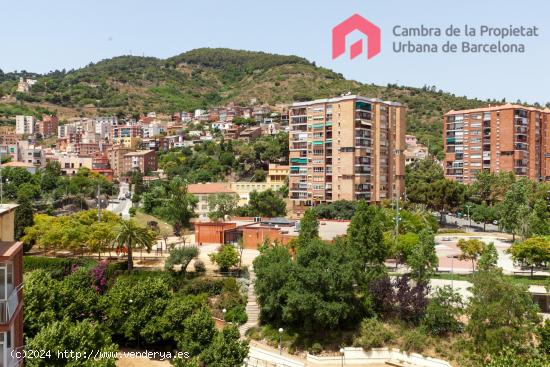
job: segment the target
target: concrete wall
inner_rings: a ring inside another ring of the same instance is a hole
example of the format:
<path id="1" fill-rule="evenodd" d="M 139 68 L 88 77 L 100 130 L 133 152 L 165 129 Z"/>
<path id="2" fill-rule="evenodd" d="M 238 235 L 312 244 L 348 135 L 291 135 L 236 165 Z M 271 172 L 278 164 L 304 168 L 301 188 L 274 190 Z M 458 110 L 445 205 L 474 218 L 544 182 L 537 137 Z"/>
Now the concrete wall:
<path id="1" fill-rule="evenodd" d="M 346 366 L 351 365 L 370 365 L 375 364 L 382 365 L 387 361 L 391 361 L 400 363 L 406 366 L 433 367 L 451 367 L 451 364 L 446 361 L 423 356 L 419 354 L 402 352 L 396 349 L 382 348 L 374 348 L 366 353 L 362 348 L 344 347 L 344 363 Z M 335 366 L 342 362 L 342 356 L 330 356 L 326 357 L 320 356 L 316 356 L 307 354 L 307 366 Z"/>

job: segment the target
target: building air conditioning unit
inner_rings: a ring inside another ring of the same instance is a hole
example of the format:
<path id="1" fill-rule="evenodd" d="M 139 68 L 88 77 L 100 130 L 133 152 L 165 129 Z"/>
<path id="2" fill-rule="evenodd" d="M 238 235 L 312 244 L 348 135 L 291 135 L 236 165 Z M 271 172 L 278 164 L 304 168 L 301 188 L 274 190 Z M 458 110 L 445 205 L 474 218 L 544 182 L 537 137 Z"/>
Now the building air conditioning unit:
<path id="1" fill-rule="evenodd" d="M 261 217 L 254 217 L 254 219 L 253 219 L 255 223 L 261 222 Z"/>

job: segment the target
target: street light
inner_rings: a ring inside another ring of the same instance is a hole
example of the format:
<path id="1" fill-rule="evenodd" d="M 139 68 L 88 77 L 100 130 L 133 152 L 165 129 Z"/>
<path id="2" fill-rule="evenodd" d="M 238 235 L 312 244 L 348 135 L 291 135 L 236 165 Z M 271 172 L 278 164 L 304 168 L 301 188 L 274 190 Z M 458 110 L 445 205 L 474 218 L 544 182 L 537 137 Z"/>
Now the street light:
<path id="1" fill-rule="evenodd" d="M 225 308 L 223 310 L 222 308 L 223 320 L 225 323 L 225 315 L 227 311 Z"/>
<path id="2" fill-rule="evenodd" d="M 343 367 L 344 365 L 344 352 L 345 352 L 344 348 L 340 348 L 340 351 L 339 349 L 341 356 L 341 366 Z"/>
<path id="3" fill-rule="evenodd" d="M 470 208 L 473 206 L 471 205 L 473 204 L 469 203 L 465 205 L 466 210 L 467 208 L 467 213 L 469 221 L 469 226 L 471 231 L 471 223 Z"/>
<path id="4" fill-rule="evenodd" d="M 282 334 L 284 330 L 282 327 L 278 329 L 279 333 L 279 353 L 281 356 L 282 352 Z"/>

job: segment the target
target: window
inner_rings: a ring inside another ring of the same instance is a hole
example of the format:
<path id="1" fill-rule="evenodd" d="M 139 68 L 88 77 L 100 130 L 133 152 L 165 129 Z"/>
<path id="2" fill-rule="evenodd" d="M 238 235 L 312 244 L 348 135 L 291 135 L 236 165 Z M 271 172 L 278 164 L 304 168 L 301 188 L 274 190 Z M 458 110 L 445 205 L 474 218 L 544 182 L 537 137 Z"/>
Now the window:
<path id="1" fill-rule="evenodd" d="M 321 173 L 324 172 L 324 167 L 314 167 L 313 170 L 313 172 L 317 173 Z"/>

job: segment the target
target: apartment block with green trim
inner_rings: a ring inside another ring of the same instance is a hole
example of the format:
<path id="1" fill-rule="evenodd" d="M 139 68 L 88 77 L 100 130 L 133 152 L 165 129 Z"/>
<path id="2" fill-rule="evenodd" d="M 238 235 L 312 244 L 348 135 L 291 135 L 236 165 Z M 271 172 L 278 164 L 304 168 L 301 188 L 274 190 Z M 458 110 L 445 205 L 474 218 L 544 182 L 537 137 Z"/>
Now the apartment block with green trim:
<path id="1" fill-rule="evenodd" d="M 406 112 L 404 107 L 398 103 L 354 95 L 346 95 L 340 97 L 293 103 L 289 112 L 290 133 L 289 138 L 289 196 L 292 201 L 294 214 L 301 215 L 307 208 L 323 203 L 341 200 L 365 200 L 376 203 L 396 198 L 404 194 L 404 163 Z"/>

